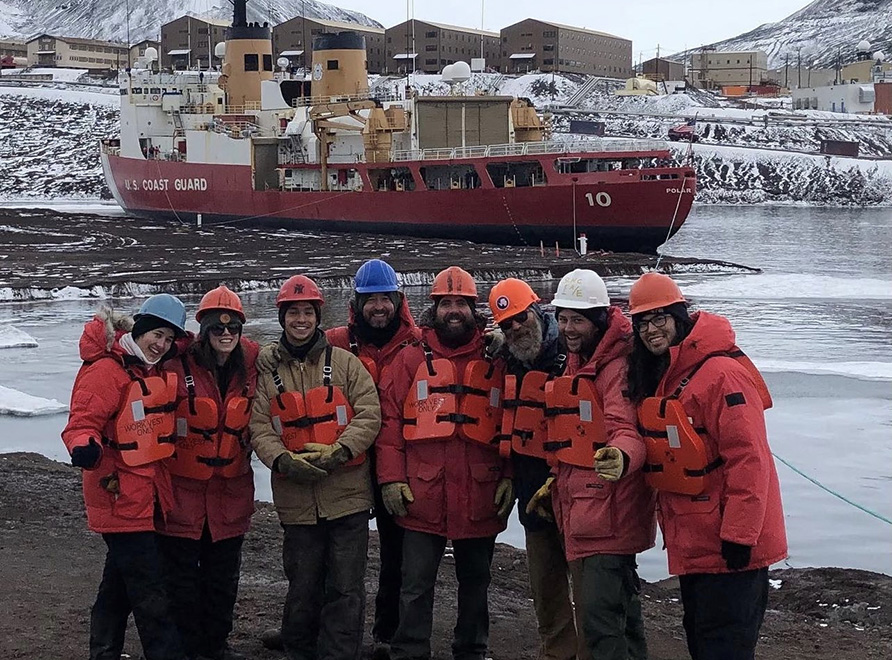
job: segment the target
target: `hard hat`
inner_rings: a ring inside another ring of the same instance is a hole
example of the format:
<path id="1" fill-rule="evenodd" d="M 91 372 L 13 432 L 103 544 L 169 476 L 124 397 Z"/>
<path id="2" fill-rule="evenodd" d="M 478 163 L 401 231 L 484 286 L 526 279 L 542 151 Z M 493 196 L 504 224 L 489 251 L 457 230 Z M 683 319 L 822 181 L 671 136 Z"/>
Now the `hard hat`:
<path id="1" fill-rule="evenodd" d="M 314 281 L 308 277 L 303 275 L 296 275 L 289 278 L 281 287 L 276 298 L 276 306 L 280 308 L 283 304 L 297 301 L 316 302 L 320 304 L 324 304 L 324 299 L 319 289 Z"/>
<path id="2" fill-rule="evenodd" d="M 467 297 L 477 300 L 477 294 L 476 285 L 473 278 L 468 272 L 457 266 L 451 266 L 437 274 L 434 280 L 430 295 L 431 299 L 441 296 L 447 296 L 449 295 Z"/>
<path id="3" fill-rule="evenodd" d="M 564 276 L 560 281 L 552 304 L 556 307 L 572 309 L 587 309 L 610 306 L 610 301 L 605 283 L 598 274 L 593 271 L 585 269 L 575 269 Z"/>
<path id="4" fill-rule="evenodd" d="M 177 331 L 177 335 L 185 335 L 186 312 L 184 304 L 176 297 L 166 293 L 152 295 L 142 304 L 137 314 L 134 315 L 134 321 L 138 321 L 143 316 L 153 316 L 164 321 L 174 327 Z"/>
<path id="5" fill-rule="evenodd" d="M 354 280 L 354 288 L 356 293 L 365 294 L 393 292 L 399 290 L 399 286 L 396 273 L 392 267 L 384 261 L 379 259 L 372 259 L 362 264 L 357 271 Z"/>
<path id="6" fill-rule="evenodd" d="M 677 303 L 686 301 L 678 286 L 669 276 L 654 272 L 644 273 L 632 286 L 629 295 L 629 312 L 633 315 L 668 306 Z"/>
<path id="7" fill-rule="evenodd" d="M 196 321 L 200 323 L 202 318 L 211 310 L 227 310 L 233 312 L 243 324 L 246 320 L 241 301 L 238 295 L 223 284 L 205 294 L 202 298 L 195 316 Z"/>
<path id="8" fill-rule="evenodd" d="M 489 296 L 489 304 L 495 323 L 499 323 L 527 309 L 531 305 L 541 300 L 527 283 L 515 278 L 508 278 L 497 283 L 491 290 Z"/>

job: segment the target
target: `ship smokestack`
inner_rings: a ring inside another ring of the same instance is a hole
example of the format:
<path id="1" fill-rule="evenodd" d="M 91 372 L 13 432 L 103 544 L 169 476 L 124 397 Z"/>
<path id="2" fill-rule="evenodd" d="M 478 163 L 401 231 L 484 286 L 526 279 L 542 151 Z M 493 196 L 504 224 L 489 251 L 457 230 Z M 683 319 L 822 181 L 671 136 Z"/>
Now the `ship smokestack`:
<path id="1" fill-rule="evenodd" d="M 267 23 L 247 23 L 247 0 L 234 0 L 233 21 L 232 26 L 225 31 L 226 47 L 222 72 L 226 76 L 222 80 L 225 87 L 227 105 L 240 107 L 244 110 L 259 104 L 261 100 L 261 81 L 273 79 L 273 65 L 271 31 Z"/>
<path id="2" fill-rule="evenodd" d="M 363 95 L 368 94 L 368 83 L 365 38 L 357 32 L 346 31 L 334 34 L 328 33 L 322 34 L 313 39 L 312 96 L 319 97 Z"/>

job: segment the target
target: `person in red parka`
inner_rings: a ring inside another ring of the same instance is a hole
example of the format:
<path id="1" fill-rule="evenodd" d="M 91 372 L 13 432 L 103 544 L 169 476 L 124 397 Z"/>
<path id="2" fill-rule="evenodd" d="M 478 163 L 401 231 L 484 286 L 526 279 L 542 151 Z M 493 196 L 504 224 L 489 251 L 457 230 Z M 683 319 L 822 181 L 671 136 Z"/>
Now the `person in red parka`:
<path id="1" fill-rule="evenodd" d="M 753 660 L 768 596 L 768 566 L 787 557 L 787 542 L 778 478 L 767 440 L 764 412 L 772 403 L 762 376 L 735 344 L 735 334 L 727 319 L 704 311 L 689 314 L 685 299 L 673 279 L 658 273 L 646 273 L 631 287 L 630 310 L 635 334 L 629 374 L 630 395 L 639 405 L 639 420 L 646 436 L 648 481 L 658 490 L 659 519 L 667 551 L 670 573 L 679 575 L 688 648 L 694 660 Z"/>
<path id="2" fill-rule="evenodd" d="M 598 660 L 647 660 L 647 649 L 639 594 L 636 555 L 654 546 L 656 530 L 654 494 L 641 471 L 645 456 L 645 444 L 638 432 L 635 407 L 627 397 L 626 360 L 631 344 L 631 326 L 618 307 L 611 305 L 604 281 L 591 270 L 577 269 L 562 277 L 553 301 L 560 333 L 569 353 L 565 374 L 546 389 L 546 412 L 549 443 L 570 443 L 556 452 L 555 477 L 544 485 L 529 502 L 531 511 L 544 505 L 550 499 L 555 518 L 562 533 L 568 559 L 580 584 L 573 590 L 579 594 L 584 637 L 591 657 Z M 561 411 L 566 437 L 554 422 L 557 409 Z M 571 399 L 575 384 L 580 400 Z M 592 405 L 587 414 L 583 413 L 583 403 Z"/>
<path id="3" fill-rule="evenodd" d="M 175 377 L 160 370 L 159 363 L 175 351 L 174 338 L 184 336 L 185 308 L 176 297 L 160 293 L 147 299 L 132 321 L 103 308 L 85 327 L 80 342 L 80 356 L 83 361 L 72 388 L 69 421 L 61 435 L 74 465 L 83 469 L 83 489 L 89 528 L 102 535 L 107 547 L 105 566 L 95 603 L 90 616 L 89 660 L 118 660 L 122 653 L 128 617 L 133 612 L 146 660 L 186 660 L 163 585 L 161 561 L 155 531 L 155 517 L 168 515 L 174 506 L 170 477 L 163 460 L 173 452 Z"/>
<path id="4" fill-rule="evenodd" d="M 241 334 L 245 318 L 240 297 L 223 285 L 203 295 L 196 316 L 201 328 L 197 338 L 189 337 L 182 353 L 165 363 L 165 368 L 178 375 L 176 454 L 167 459 L 176 506 L 158 525 L 171 605 L 188 656 L 211 660 L 235 660 L 246 657 L 228 648 L 227 639 L 233 627 L 233 610 L 237 598 L 242 546 L 254 509 L 254 487 L 247 427 L 257 379 L 255 367 L 259 346 Z"/>
<path id="5" fill-rule="evenodd" d="M 458 592 L 458 612 L 452 648 L 454 658 L 481 660 L 486 656 L 489 626 L 487 595 L 496 534 L 504 530 L 514 500 L 508 460 L 501 458 L 494 440 L 501 415 L 500 390 L 504 375 L 503 365 L 484 359 L 483 319 L 475 312 L 476 286 L 471 275 L 457 267 L 449 267 L 436 276 L 431 294 L 433 305 L 421 316 L 422 343 L 402 349 L 384 373 L 380 387 L 383 425 L 376 444 L 377 474 L 386 508 L 404 529 L 402 581 L 398 627 L 393 637 L 390 651 L 392 660 L 429 659 L 436 576 L 448 539 L 453 541 Z"/>

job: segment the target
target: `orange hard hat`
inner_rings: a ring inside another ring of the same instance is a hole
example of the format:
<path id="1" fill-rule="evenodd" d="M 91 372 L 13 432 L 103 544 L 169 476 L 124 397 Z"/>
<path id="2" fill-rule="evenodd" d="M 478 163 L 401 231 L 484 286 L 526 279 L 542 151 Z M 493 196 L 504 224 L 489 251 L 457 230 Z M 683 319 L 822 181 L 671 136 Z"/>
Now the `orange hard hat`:
<path id="1" fill-rule="evenodd" d="M 296 275 L 289 278 L 281 287 L 276 298 L 276 306 L 280 307 L 285 303 L 301 301 L 312 302 L 316 302 L 320 304 L 324 304 L 324 299 L 316 283 L 310 278 L 304 275 Z"/>
<path id="2" fill-rule="evenodd" d="M 669 276 L 654 272 L 650 272 L 643 275 L 632 285 L 629 296 L 629 312 L 633 315 L 643 313 L 677 303 L 686 301 L 678 286 Z"/>
<path id="3" fill-rule="evenodd" d="M 200 322 L 207 312 L 214 310 L 227 310 L 233 312 L 243 324 L 246 320 L 241 301 L 237 294 L 224 285 L 221 285 L 205 294 L 202 298 L 195 316 L 196 321 Z"/>
<path id="4" fill-rule="evenodd" d="M 540 298 L 527 283 L 515 278 L 508 278 L 497 283 L 491 290 L 489 296 L 489 304 L 495 323 L 499 323 L 527 309 L 533 304 L 539 302 Z"/>
<path id="5" fill-rule="evenodd" d="M 468 272 L 457 266 L 450 266 L 436 275 L 430 295 L 431 300 L 439 296 L 447 296 L 449 295 L 467 297 L 477 300 L 477 294 L 476 285 L 473 278 Z"/>

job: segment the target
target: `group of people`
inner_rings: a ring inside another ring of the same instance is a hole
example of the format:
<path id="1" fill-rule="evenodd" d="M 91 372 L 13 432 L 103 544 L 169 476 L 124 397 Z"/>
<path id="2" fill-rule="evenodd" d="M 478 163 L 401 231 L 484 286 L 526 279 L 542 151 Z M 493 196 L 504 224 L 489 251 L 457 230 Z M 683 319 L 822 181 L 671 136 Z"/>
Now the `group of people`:
<path id="1" fill-rule="evenodd" d="M 283 567 L 289 584 L 280 626 L 263 634 L 263 643 L 294 660 L 358 660 L 362 650 L 370 511 L 375 515 L 380 543 L 380 569 L 372 632 L 375 659 L 430 659 L 437 571 L 450 541 L 458 586 L 452 654 L 456 660 L 485 660 L 489 649 L 488 591 L 496 539 L 516 502 L 525 533 L 530 583 L 540 639 L 539 657 L 550 659 L 636 660 L 648 657 L 635 556 L 654 545 L 657 522 L 661 525 L 672 573 L 680 576 L 688 648 L 693 660 L 752 660 L 767 602 L 768 566 L 786 557 L 786 542 L 778 482 L 766 435 L 763 412 L 772 402 L 759 372 L 739 349 L 727 319 L 701 311 L 692 313 L 674 280 L 657 273 L 644 274 L 630 290 L 630 319 L 611 301 L 602 278 L 590 270 L 574 270 L 560 280 L 550 313 L 527 282 L 509 278 L 494 285 L 488 299 L 495 331 L 478 307 L 477 281 L 456 265 L 435 276 L 428 306 L 415 322 L 392 266 L 373 258 L 357 270 L 347 325 L 322 330 L 324 297 L 313 280 L 300 274 L 285 281 L 276 298 L 281 338 L 262 348 L 242 335 L 246 317 L 238 296 L 223 285 L 205 294 L 198 307 L 198 335 L 185 331 L 186 307 L 168 293 L 149 297 L 132 320 L 105 309 L 86 325 L 79 345 L 83 364 L 72 391 L 70 420 L 62 435 L 75 466 L 81 467 L 89 527 L 102 535 L 109 550 L 90 622 L 90 660 L 119 660 L 131 611 L 147 660 L 236 660 L 243 656 L 229 647 L 243 543 L 253 509 L 252 451 L 271 471 L 273 499 L 284 534 Z"/>

